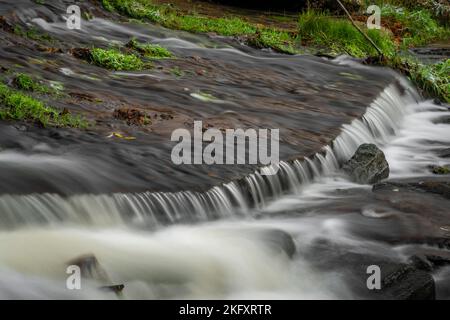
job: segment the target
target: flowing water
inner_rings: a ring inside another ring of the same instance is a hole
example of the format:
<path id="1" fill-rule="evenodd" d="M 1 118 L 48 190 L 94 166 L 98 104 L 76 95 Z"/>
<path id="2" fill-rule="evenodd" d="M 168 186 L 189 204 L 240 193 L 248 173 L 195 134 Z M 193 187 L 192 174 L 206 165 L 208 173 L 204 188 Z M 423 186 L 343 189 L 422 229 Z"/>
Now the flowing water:
<path id="1" fill-rule="evenodd" d="M 69 40 L 78 43 L 108 35 L 119 41 L 132 35 L 161 43 L 178 54 L 195 51 L 202 56 L 220 55 L 220 59 L 238 64 L 267 63 L 271 69 L 284 69 L 289 74 L 291 64 L 297 63 L 319 70 L 328 68 L 347 68 L 356 73 L 387 72 L 386 85 L 359 118 L 340 126 L 339 134 L 319 151 L 305 158 L 281 162 L 279 172 L 273 176 L 261 174 L 274 168 L 248 168 L 243 178 L 219 184 L 206 190 L 189 190 L 180 182 L 183 191 L 158 191 L 157 183 L 147 192 L 139 180 L 126 182 L 129 177 L 126 173 L 114 175 L 114 159 L 93 154 L 77 154 L 78 148 L 62 154 L 46 143 L 34 145 L 25 151 L 17 148 L 2 148 L 0 152 L 1 187 L 4 191 L 0 196 L 0 298 L 117 298 L 113 293 L 97 289 L 103 284 L 94 279 L 82 281 L 82 290 L 66 290 L 66 268 L 69 261 L 86 254 L 94 254 L 113 284 L 125 284 L 123 298 L 151 299 L 166 298 L 283 299 L 360 298 L 341 266 L 316 249 L 318 242 L 327 241 L 349 252 L 369 254 L 404 263 L 414 250 L 421 250 L 427 245 L 408 243 L 409 239 L 436 236 L 436 229 L 449 224 L 448 200 L 432 195 L 422 201 L 430 201 L 429 211 L 436 211 L 433 219 L 426 219 L 407 207 L 402 209 L 395 203 L 412 201 L 406 194 L 391 198 L 375 196 L 370 186 L 354 184 L 340 171 L 340 165 L 351 157 L 361 143 L 375 143 L 385 152 L 391 171 L 390 179 L 431 178 L 429 165 L 446 165 L 445 159 L 438 157 L 437 151 L 450 147 L 450 126 L 437 120 L 450 116 L 447 106 L 423 100 L 406 80 L 385 70 L 359 66 L 345 57 L 323 63 L 310 57 L 284 57 L 268 52 L 255 52 L 248 48 L 219 46 L 215 40 L 162 29 L 152 30 L 153 38 L 143 26 L 125 26 L 100 19 L 90 21 L 89 34 L 81 32 Z M 48 20 L 49 12 L 22 11 L 19 18 L 35 24 L 55 36 L 64 37 L 67 31 L 61 21 Z M 446 268 L 435 274 L 439 298 L 450 298 L 446 284 L 450 279 Z M 158 74 L 118 73 L 128 81 L 162 76 Z M 51 72 L 79 78 L 83 64 L 78 71 L 72 66 Z M 110 191 L 110 184 L 120 186 L 119 191 Z M 168 178 L 167 184 L 177 184 L 179 180 Z M 111 84 L 99 83 L 95 90 Z M 41 191 L 31 186 L 41 183 Z M 328 268 L 317 267 L 317 261 Z M 154 166 L 164 166 L 164 161 Z M 135 90 L 136 95 L 145 93 Z"/>

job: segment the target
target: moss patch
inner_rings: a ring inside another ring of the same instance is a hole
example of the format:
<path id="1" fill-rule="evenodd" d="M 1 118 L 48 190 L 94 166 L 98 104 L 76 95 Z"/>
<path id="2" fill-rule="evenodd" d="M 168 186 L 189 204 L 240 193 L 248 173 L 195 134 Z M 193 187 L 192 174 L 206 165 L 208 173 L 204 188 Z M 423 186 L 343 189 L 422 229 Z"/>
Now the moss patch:
<path id="1" fill-rule="evenodd" d="M 123 70 L 130 71 L 140 70 L 144 68 L 145 64 L 139 57 L 133 54 L 125 54 L 116 49 L 107 49 L 95 48 L 90 51 L 90 59 L 92 63 L 96 65 L 107 69 L 119 71 Z"/>
<path id="2" fill-rule="evenodd" d="M 128 42 L 126 46 L 131 49 L 136 51 L 141 54 L 147 58 L 154 59 L 158 59 L 171 58 L 175 56 L 167 49 L 159 45 L 138 42 L 137 40 L 133 38 Z"/>
<path id="3" fill-rule="evenodd" d="M 13 31 L 15 35 L 37 41 L 49 42 L 53 42 L 55 41 L 51 36 L 44 32 L 42 32 L 37 29 L 33 27 L 25 29 L 18 25 L 15 25 Z"/>
<path id="4" fill-rule="evenodd" d="M 14 79 L 14 83 L 17 87 L 17 88 L 22 90 L 35 92 L 43 94 L 46 94 L 53 93 L 53 89 L 38 82 L 33 79 L 30 75 L 22 73 L 20 73 L 16 75 Z"/>
<path id="5" fill-rule="evenodd" d="M 54 108 L 46 105 L 45 103 L 23 93 L 9 88 L 5 84 L 0 84 L 0 119 L 5 120 L 28 121 L 33 121 L 45 127 L 49 126 L 85 128 L 88 126 L 88 122 L 80 117 L 73 116 L 67 112 L 61 112 Z"/>

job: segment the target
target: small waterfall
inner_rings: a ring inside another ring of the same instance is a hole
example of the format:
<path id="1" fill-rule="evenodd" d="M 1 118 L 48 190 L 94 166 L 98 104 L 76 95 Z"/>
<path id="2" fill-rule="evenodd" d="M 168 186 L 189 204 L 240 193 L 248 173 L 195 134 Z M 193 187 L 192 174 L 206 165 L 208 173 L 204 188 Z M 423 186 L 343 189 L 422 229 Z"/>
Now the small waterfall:
<path id="1" fill-rule="evenodd" d="M 280 163 L 280 169 L 276 175 L 262 175 L 273 168 L 267 167 L 261 168 L 254 173 L 235 181 L 215 187 L 204 193 L 187 191 L 171 193 L 149 193 L 98 195 L 80 195 L 65 197 L 53 194 L 5 195 L 0 196 L 0 228 L 12 228 L 25 224 L 56 224 L 60 222 L 91 225 L 137 224 L 154 227 L 179 222 L 201 221 L 238 216 L 250 216 L 256 211 L 249 208 L 262 208 L 270 201 L 288 192 L 297 193 L 306 185 L 321 175 L 326 175 L 338 170 L 341 163 L 349 159 L 361 143 L 384 143 L 396 132 L 402 119 L 407 114 L 415 111 L 410 107 L 419 100 L 417 93 L 404 79 L 399 78 L 397 82 L 386 88 L 367 110 L 362 119 L 356 119 L 350 124 L 343 125 L 341 134 L 334 140 L 331 146 L 325 146 L 322 151 L 312 157 Z"/>

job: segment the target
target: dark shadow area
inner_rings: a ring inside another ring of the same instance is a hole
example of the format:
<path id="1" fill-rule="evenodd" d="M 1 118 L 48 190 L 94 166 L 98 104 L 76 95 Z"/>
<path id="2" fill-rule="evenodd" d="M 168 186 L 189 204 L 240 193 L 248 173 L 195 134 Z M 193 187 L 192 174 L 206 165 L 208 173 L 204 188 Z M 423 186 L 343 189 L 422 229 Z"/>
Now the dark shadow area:
<path id="1" fill-rule="evenodd" d="M 299 11 L 307 6 L 307 1 L 305 0 L 296 1 L 288 0 L 250 0 L 246 1 L 238 0 L 210 0 L 206 2 L 225 4 L 223 5 L 230 5 L 244 8 L 255 9 L 267 10 L 286 11 Z"/>

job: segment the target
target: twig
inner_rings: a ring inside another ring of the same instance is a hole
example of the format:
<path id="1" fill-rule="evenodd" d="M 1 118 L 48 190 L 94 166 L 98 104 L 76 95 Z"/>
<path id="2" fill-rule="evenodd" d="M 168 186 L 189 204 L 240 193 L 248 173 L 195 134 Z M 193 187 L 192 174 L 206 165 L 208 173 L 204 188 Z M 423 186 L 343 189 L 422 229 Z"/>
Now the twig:
<path id="1" fill-rule="evenodd" d="M 379 47 L 378 49 L 378 47 L 368 35 L 361 30 L 357 24 L 356 24 L 351 15 L 345 7 L 341 2 L 340 0 L 336 0 L 345 12 L 353 25 L 372 45 L 376 50 L 379 54 L 379 55 L 383 56 L 383 53 Z"/>

